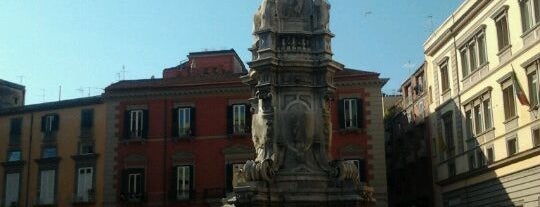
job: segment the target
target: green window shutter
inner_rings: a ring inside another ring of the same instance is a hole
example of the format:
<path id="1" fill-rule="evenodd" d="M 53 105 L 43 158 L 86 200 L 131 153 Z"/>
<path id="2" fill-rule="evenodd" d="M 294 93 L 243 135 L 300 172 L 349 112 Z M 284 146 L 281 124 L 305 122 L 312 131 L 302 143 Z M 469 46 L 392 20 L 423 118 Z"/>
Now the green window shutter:
<path id="1" fill-rule="evenodd" d="M 45 125 L 45 122 L 46 118 L 45 117 L 47 116 L 42 116 L 41 119 L 41 132 L 45 132 L 45 127 L 46 129 Z"/>
<path id="2" fill-rule="evenodd" d="M 234 133 L 233 124 L 233 105 L 229 105 L 227 108 L 227 134 L 232 134 Z"/>
<path id="3" fill-rule="evenodd" d="M 233 180 L 233 164 L 226 164 L 225 168 L 226 172 L 225 177 L 226 175 L 226 191 L 228 192 L 232 192 L 233 190 L 232 182 Z"/>
<path id="4" fill-rule="evenodd" d="M 342 99 L 341 98 L 338 102 L 338 120 L 340 130 L 345 128 L 345 123 L 344 104 L 344 100 Z"/>
<path id="5" fill-rule="evenodd" d="M 149 114 L 148 110 L 143 110 L 143 120 L 142 137 L 144 138 L 148 138 L 149 124 Z"/>
<path id="6" fill-rule="evenodd" d="M 178 184 L 177 175 L 177 171 L 178 167 L 177 166 L 173 166 L 171 170 L 171 175 L 169 181 L 170 186 L 169 187 L 169 191 L 168 196 L 170 200 L 176 200 L 177 198 L 178 191 L 177 190 Z"/>
<path id="7" fill-rule="evenodd" d="M 190 107 L 190 122 L 191 136 L 195 137 L 196 135 L 197 128 L 196 123 L 196 108 L 194 107 Z"/>
<path id="8" fill-rule="evenodd" d="M 363 128 L 364 115 L 364 111 L 363 104 L 364 106 L 363 99 L 356 99 L 357 107 L 357 127 L 359 128 Z"/>
<path id="9" fill-rule="evenodd" d="M 130 126 L 131 116 L 130 111 L 125 111 L 124 114 L 124 137 L 125 139 L 129 139 L 130 137 Z"/>
<path id="10" fill-rule="evenodd" d="M 172 123 L 171 125 L 172 131 L 171 133 L 172 137 L 179 137 L 179 131 L 178 126 L 179 128 L 178 117 L 179 119 L 178 115 L 179 111 L 178 108 L 173 108 L 172 111 Z"/>
<path id="11" fill-rule="evenodd" d="M 246 127 L 246 132 L 249 133 L 251 132 L 252 120 L 252 114 L 250 108 L 251 110 L 251 106 L 247 104 L 245 104 L 245 116 L 246 124 L 245 129 Z"/>
<path id="12" fill-rule="evenodd" d="M 54 119 L 53 117 L 52 131 L 58 131 L 59 129 L 60 118 L 58 114 L 53 115 Z"/>
<path id="13" fill-rule="evenodd" d="M 121 189 L 121 193 L 125 195 L 123 196 L 129 196 L 127 195 L 129 190 L 128 191 L 129 181 L 129 171 L 125 169 L 125 170 L 122 171 Z"/>
<path id="14" fill-rule="evenodd" d="M 190 189 L 189 196 L 190 194 L 190 199 L 195 199 L 196 197 L 196 192 L 194 188 L 195 179 L 194 172 L 194 166 L 189 166 L 190 174 L 190 184 L 189 191 Z"/>

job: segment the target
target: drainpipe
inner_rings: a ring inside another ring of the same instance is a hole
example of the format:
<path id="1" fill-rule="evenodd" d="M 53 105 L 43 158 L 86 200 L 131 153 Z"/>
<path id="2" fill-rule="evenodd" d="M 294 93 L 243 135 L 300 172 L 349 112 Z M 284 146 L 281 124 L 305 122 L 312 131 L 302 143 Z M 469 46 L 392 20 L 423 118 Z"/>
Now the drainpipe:
<path id="1" fill-rule="evenodd" d="M 26 196 L 25 200 L 26 204 L 27 207 L 30 207 L 29 198 L 30 180 L 31 162 L 32 143 L 33 135 L 33 128 L 34 118 L 34 114 L 32 111 L 31 116 L 29 132 L 30 132 L 29 138 L 28 151 L 28 155 L 27 157 L 28 161 L 27 165 L 28 165 L 26 176 Z"/>

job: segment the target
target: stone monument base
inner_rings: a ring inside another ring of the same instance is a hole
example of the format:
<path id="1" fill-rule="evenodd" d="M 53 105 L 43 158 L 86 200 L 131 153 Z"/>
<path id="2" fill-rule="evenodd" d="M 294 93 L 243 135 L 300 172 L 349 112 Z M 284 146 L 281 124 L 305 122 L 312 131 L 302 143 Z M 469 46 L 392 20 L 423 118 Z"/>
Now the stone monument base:
<path id="1" fill-rule="evenodd" d="M 354 207 L 369 207 L 374 206 L 375 202 L 373 198 L 373 189 L 365 186 L 356 187 L 352 185 L 342 185 L 345 183 L 339 182 L 335 183 L 322 180 L 318 181 L 304 181 L 288 182 L 282 179 L 282 182 L 277 182 L 274 184 L 262 181 L 246 183 L 245 186 L 234 188 L 236 197 L 232 203 L 237 207 L 271 207 L 275 206 L 284 207 L 322 206 L 331 207 L 337 206 Z"/>

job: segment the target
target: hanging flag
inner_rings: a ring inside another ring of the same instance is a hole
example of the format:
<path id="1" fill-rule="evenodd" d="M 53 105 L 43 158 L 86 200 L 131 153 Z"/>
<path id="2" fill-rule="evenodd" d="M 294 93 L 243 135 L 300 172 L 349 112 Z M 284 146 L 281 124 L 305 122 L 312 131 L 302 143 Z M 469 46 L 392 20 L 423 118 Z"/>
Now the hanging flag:
<path id="1" fill-rule="evenodd" d="M 530 103 L 523 89 L 519 83 L 519 81 L 515 72 L 514 69 L 513 65 L 512 64 L 513 83 L 515 92 L 518 99 L 522 106 L 523 105 L 530 106 Z"/>

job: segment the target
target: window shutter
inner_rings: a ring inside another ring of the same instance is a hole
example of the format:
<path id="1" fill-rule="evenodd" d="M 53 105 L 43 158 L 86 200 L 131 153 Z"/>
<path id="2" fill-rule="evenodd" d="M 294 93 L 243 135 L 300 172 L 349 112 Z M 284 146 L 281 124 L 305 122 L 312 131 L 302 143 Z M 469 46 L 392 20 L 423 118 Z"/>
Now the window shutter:
<path id="1" fill-rule="evenodd" d="M 357 106 L 357 122 L 358 128 L 363 128 L 363 124 L 364 116 L 363 99 L 358 99 L 356 100 Z"/>
<path id="2" fill-rule="evenodd" d="M 178 185 L 177 174 L 178 168 L 177 166 L 173 166 L 171 172 L 170 180 L 169 181 L 170 185 L 169 190 L 169 196 L 168 196 L 170 200 L 176 200 L 177 198 L 178 191 L 177 190 Z"/>
<path id="3" fill-rule="evenodd" d="M 142 136 L 143 138 L 147 138 L 148 137 L 149 125 L 149 115 L 148 110 L 143 110 L 143 123 Z"/>
<path id="4" fill-rule="evenodd" d="M 366 164 L 365 160 L 361 159 L 359 160 L 358 161 L 358 170 L 360 174 L 360 181 L 363 182 L 367 182 L 367 177 Z"/>
<path id="5" fill-rule="evenodd" d="M 59 129 L 59 115 L 56 114 L 52 116 L 54 117 L 53 120 L 52 131 L 58 131 Z"/>
<path id="6" fill-rule="evenodd" d="M 141 171 L 137 171 L 139 172 L 141 176 L 140 177 L 141 179 L 139 183 L 138 184 L 138 188 L 140 189 L 140 193 L 144 195 L 146 193 L 145 186 L 145 174 L 144 170 L 139 170 Z"/>
<path id="7" fill-rule="evenodd" d="M 191 136 L 196 136 L 196 129 L 197 131 L 196 122 L 196 108 L 192 107 L 190 107 L 190 126 Z"/>
<path id="8" fill-rule="evenodd" d="M 22 131 L 22 118 L 13 118 L 15 119 L 11 119 L 11 122 L 10 135 L 20 135 Z"/>
<path id="9" fill-rule="evenodd" d="M 232 134 L 234 133 L 233 124 L 233 105 L 229 105 L 227 108 L 227 134 Z"/>
<path id="10" fill-rule="evenodd" d="M 41 119 L 41 132 L 45 132 L 45 122 L 46 116 L 42 116 Z"/>
<path id="11" fill-rule="evenodd" d="M 226 188 L 227 192 L 232 192 L 233 190 L 232 181 L 233 175 L 233 165 L 231 164 L 226 164 Z"/>
<path id="12" fill-rule="evenodd" d="M 81 115 L 81 127 L 84 128 L 91 128 L 93 125 L 93 110 L 82 110 Z"/>
<path id="13" fill-rule="evenodd" d="M 121 192 L 125 196 L 127 197 L 128 196 L 129 188 L 129 171 L 125 169 L 124 171 L 123 169 L 122 175 Z"/>
<path id="14" fill-rule="evenodd" d="M 246 109 L 245 113 L 246 127 L 245 125 L 246 132 L 250 133 L 251 132 L 252 120 L 251 106 L 247 104 L 245 104 L 245 111 Z"/>
<path id="15" fill-rule="evenodd" d="M 338 102 L 338 120 L 340 130 L 345 128 L 345 124 L 344 107 L 344 100 L 342 99 L 341 98 Z"/>
<path id="16" fill-rule="evenodd" d="M 179 116 L 178 113 L 179 112 L 178 108 L 173 108 L 172 111 L 172 137 L 179 137 L 179 132 L 178 127 L 179 129 L 178 116 Z"/>
<path id="17" fill-rule="evenodd" d="M 125 139 L 129 139 L 130 137 L 130 126 L 131 116 L 130 111 L 125 111 L 124 114 L 124 137 Z"/>
<path id="18" fill-rule="evenodd" d="M 189 188 L 190 192 L 189 193 L 190 199 L 192 199 L 196 198 L 194 187 L 194 181 L 195 183 L 194 176 L 194 166 L 189 166 L 190 179 L 190 183 L 188 184 L 190 184 Z"/>

